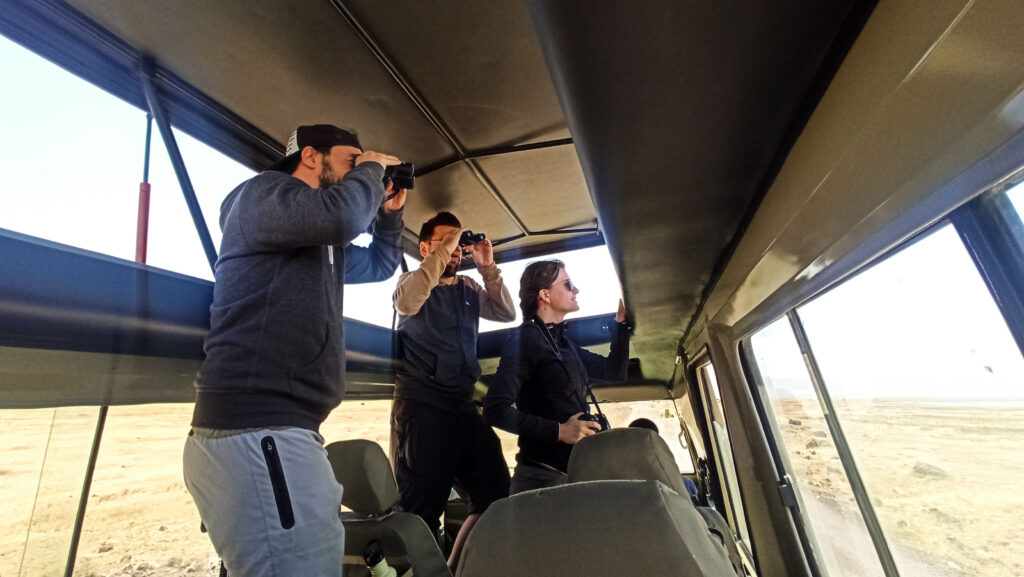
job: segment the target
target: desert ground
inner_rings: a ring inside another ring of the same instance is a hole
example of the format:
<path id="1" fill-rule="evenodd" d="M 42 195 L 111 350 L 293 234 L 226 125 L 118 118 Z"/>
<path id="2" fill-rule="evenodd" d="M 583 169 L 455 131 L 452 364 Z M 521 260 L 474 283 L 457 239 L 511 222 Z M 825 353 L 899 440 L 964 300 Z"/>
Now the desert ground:
<path id="1" fill-rule="evenodd" d="M 897 401 L 848 402 L 837 411 L 874 505 L 903 576 L 1024 576 L 1024 490 L 1024 459 L 1018 449 L 1024 441 L 1024 405 L 967 405 Z M 93 481 L 74 574 L 84 577 L 216 576 L 217 560 L 181 479 L 181 451 L 191 413 L 190 404 L 111 407 Z M 62 575 L 97 414 L 95 407 L 0 411 L 0 423 L 7 441 L 0 465 L 0 494 L 6 513 L 0 521 L 0 577 Z M 819 411 L 803 401 L 781 402 L 775 414 L 797 478 L 804 509 L 831 575 L 881 575 L 845 475 Z M 365 437 L 380 443 L 387 453 L 390 402 L 349 400 L 336 410 L 320 430 L 326 441 Z M 655 420 L 671 444 L 679 429 L 666 401 L 608 405 L 605 410 L 616 427 L 642 416 Z M 515 438 L 501 433 L 507 463 L 514 464 Z M 680 448 L 676 458 L 687 460 Z"/>
<path id="2" fill-rule="evenodd" d="M 841 401 L 835 410 L 902 577 L 1024 576 L 1024 491 L 1024 457 L 1019 449 L 1024 441 L 1024 403 L 879 400 Z M 816 400 L 788 400 L 776 405 L 776 417 L 801 492 L 803 504 L 831 574 L 856 576 L 883 575 L 850 486 Z"/>

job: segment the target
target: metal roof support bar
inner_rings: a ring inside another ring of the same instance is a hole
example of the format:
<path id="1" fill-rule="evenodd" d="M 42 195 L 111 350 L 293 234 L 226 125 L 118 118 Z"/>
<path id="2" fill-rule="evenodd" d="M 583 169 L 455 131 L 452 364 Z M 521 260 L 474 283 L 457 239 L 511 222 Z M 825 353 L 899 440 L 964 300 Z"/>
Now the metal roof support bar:
<path id="1" fill-rule="evenodd" d="M 851 451 L 836 415 L 834 406 L 829 391 L 824 387 L 824 382 L 804 328 L 795 310 L 791 310 L 787 315 L 796 338 L 814 389 L 818 397 L 825 420 L 831 434 L 843 468 L 847 476 L 854 496 L 886 577 L 900 577 L 880 524 L 867 494 L 866 488 L 857 468 Z"/>
<path id="2" fill-rule="evenodd" d="M 82 530 L 86 508 L 89 498 L 96 463 L 109 406 L 104 405 L 99 408 L 97 421 L 82 488 L 68 555 L 65 568 L 64 577 L 72 577 Z"/>
<path id="3" fill-rule="evenodd" d="M 531 235 L 530 231 L 493 184 L 474 161 L 469 157 L 465 148 L 458 140 L 440 117 L 398 69 L 356 17 L 341 0 L 331 0 L 331 4 L 345 19 L 368 48 L 417 108 L 438 132 L 455 150 L 460 159 L 464 161 L 477 179 L 498 203 L 518 228 L 526 235 Z"/>
<path id="4" fill-rule="evenodd" d="M 979 195 L 950 215 L 950 219 L 981 275 L 995 302 L 1002 313 L 1007 325 L 1021 352 L 1024 353 L 1024 224 L 1006 194 L 1001 191 Z"/>
<path id="5" fill-rule="evenodd" d="M 150 58 L 143 56 L 140 60 L 140 77 L 142 88 L 150 113 L 156 121 L 180 185 L 208 261 L 213 272 L 217 258 L 217 252 L 215 248 L 196 196 L 171 128 L 153 84 L 152 77 L 155 66 Z"/>
<path id="6" fill-rule="evenodd" d="M 490 148 L 467 152 L 464 156 L 452 158 L 435 163 L 416 171 L 416 176 L 424 176 L 428 174 L 452 165 L 464 160 L 472 160 L 515 153 L 519 152 L 549 148 L 574 144 L 571 138 L 560 139 L 526 144 Z"/>

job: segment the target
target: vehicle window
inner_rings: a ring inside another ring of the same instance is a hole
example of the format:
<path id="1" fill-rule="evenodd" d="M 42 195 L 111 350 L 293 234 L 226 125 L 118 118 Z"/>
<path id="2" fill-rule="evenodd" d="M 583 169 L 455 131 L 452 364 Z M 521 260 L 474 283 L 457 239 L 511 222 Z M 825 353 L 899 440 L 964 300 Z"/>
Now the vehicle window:
<path id="1" fill-rule="evenodd" d="M 621 288 L 606 246 L 600 246 L 499 264 L 503 281 L 511 296 L 516 308 L 516 320 L 511 323 L 498 323 L 481 319 L 480 332 L 486 332 L 518 326 L 522 321 L 518 295 L 520 280 L 525 267 L 534 261 L 555 259 L 564 261 L 568 274 L 580 291 L 577 299 L 581 309 L 567 316 L 568 319 L 597 315 L 616 311 L 621 293 Z M 482 279 L 474 268 L 464 273 L 482 284 Z"/>
<path id="2" fill-rule="evenodd" d="M 551 255 L 542 259 L 556 259 L 564 261 L 571 277 L 580 290 L 578 299 L 580 310 L 568 316 L 569 319 L 602 314 L 616 311 L 621 292 L 606 246 L 600 246 Z M 344 313 L 346 317 L 390 328 L 393 314 L 392 296 L 401 272 L 397 271 L 391 279 L 377 283 L 346 285 L 344 299 Z M 522 273 L 529 264 L 541 259 L 537 257 L 498 264 L 504 283 L 512 298 L 517 314 L 515 322 L 501 323 L 480 319 L 480 332 L 487 332 L 515 327 L 522 323 L 518 297 L 519 283 Z M 417 270 L 421 264 L 410 256 L 405 255 L 407 267 L 411 271 Z M 461 273 L 482 284 L 482 278 L 474 268 Z M 354 241 L 361 246 L 367 246 L 371 239 L 370 235 L 362 235 Z"/>
<path id="3" fill-rule="evenodd" d="M 113 406 L 109 408 L 93 478 L 73 575 L 85 577 L 96 575 L 188 574 L 207 575 L 220 563 L 208 537 L 200 531 L 200 519 L 192 498 L 185 487 L 182 472 L 182 453 L 193 410 L 192 403 Z"/>
<path id="4" fill-rule="evenodd" d="M 213 280 L 213 275 L 162 139 L 154 123 L 151 148 L 150 175 L 151 191 L 149 233 L 147 264 L 191 276 Z M 241 183 L 255 175 L 253 171 L 177 129 L 172 129 L 215 248 L 219 251 L 222 234 L 219 223 L 221 204 L 226 196 Z M 132 146 L 142 146 L 144 142 L 144 124 L 140 124 L 139 142 L 132 141 Z M 134 252 L 135 221 L 133 216 L 130 227 L 134 234 L 129 241 Z M 141 179 L 142 161 L 135 169 Z"/>
<path id="5" fill-rule="evenodd" d="M 328 417 L 321 425 L 320 432 L 326 443 L 343 440 L 354 439 L 366 439 L 379 443 L 386 454 L 390 457 L 390 419 L 392 399 L 378 400 L 346 399 L 330 413 Z"/>
<path id="6" fill-rule="evenodd" d="M 882 576 L 883 572 L 838 454 L 789 321 L 784 317 L 753 335 L 750 342 L 764 392 L 770 406 L 766 408 L 781 447 L 786 470 L 794 482 L 800 511 L 808 525 L 812 548 L 818 564 L 826 566 L 829 574 L 855 577 Z"/>
<path id="7" fill-rule="evenodd" d="M 717 469 L 724 484 L 720 491 L 727 501 L 726 512 L 731 524 L 745 542 L 750 546 L 745 516 L 743 510 L 731 442 L 721 399 L 721 394 L 714 367 L 710 361 L 698 366 L 697 371 L 707 424 L 711 432 Z"/>
<path id="8" fill-rule="evenodd" d="M 135 228 L 138 192 L 144 154 L 145 114 L 4 38 L 0 38 L 0 72 L 5 80 L 5 88 L 0 93 L 0 123 L 5 129 L 0 143 L 0 227 L 118 257 L 132 259 L 135 253 Z"/>
<path id="9" fill-rule="evenodd" d="M 129 260 L 134 260 L 139 188 L 144 169 L 147 114 L 6 39 L 0 37 L 0 73 L 5 79 L 5 90 L 0 91 L 0 121 L 6 137 L 0 140 L 0 227 L 17 232 Z M 158 130 L 153 126 L 150 172 L 151 194 L 148 263 L 164 269 L 212 280 L 210 269 Z M 225 195 L 253 172 L 179 131 L 174 131 L 215 245 L 219 246 L 219 206 Z"/>
<path id="10" fill-rule="evenodd" d="M 636 419 L 643 418 L 651 420 L 658 428 L 658 433 L 666 442 L 683 474 L 693 474 L 695 469 L 683 436 L 680 421 L 673 400 L 663 400 L 628 402 L 602 403 L 601 408 L 608 418 L 612 427 L 626 427 Z"/>
<path id="11" fill-rule="evenodd" d="M 345 284 L 343 302 L 343 313 L 345 317 L 391 329 L 394 317 L 393 296 L 399 278 L 402 273 L 400 266 L 390 279 L 375 283 Z M 359 246 L 368 246 L 372 239 L 371 235 L 363 234 L 352 242 Z M 416 270 L 419 266 L 419 262 L 407 255 L 403 255 L 409 270 Z"/>
<path id="12" fill-rule="evenodd" d="M 612 427 L 627 427 L 634 419 L 647 418 L 657 425 L 659 434 L 666 442 L 683 474 L 693 474 L 695 470 L 682 437 L 680 423 L 672 400 L 602 403 L 601 408 L 608 418 Z M 518 436 L 499 429 L 493 428 L 501 441 L 503 454 L 511 473 L 515 466 L 518 449 Z"/>
<path id="13" fill-rule="evenodd" d="M 949 574 L 989 576 L 1012 574 L 1024 568 L 1024 553 L 1008 544 L 1024 542 L 1024 495 L 1016 489 L 1024 475 L 1024 459 L 1018 449 L 1024 441 L 1024 360 L 980 275 L 951 225 L 947 225 L 797 310 L 850 447 L 902 576 Z"/>
<path id="14" fill-rule="evenodd" d="M 1012 189 L 1006 193 L 1009 199 L 1016 210 L 1017 214 L 1024 220 L 1024 182 L 1018 184 Z"/>
<path id="15" fill-rule="evenodd" d="M 0 575 L 60 575 L 64 573 L 99 409 L 95 407 L 63 407 L 59 408 L 21 410 L 7 409 L 0 411 L 0 426 L 5 434 L 4 458 L 0 468 L 0 495 L 4 513 L 0 522 Z"/>

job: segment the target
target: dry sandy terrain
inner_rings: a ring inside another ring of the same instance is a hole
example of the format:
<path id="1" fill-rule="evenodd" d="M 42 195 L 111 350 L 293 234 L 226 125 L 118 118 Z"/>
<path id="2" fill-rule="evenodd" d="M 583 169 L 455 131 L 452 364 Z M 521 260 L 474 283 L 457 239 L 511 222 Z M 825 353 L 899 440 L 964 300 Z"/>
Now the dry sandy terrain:
<path id="1" fill-rule="evenodd" d="M 968 407 L 891 402 L 853 405 L 839 411 L 871 495 L 904 576 L 1024 575 L 1024 491 L 1020 490 L 1024 467 L 1019 448 L 1024 441 L 1024 407 Z M 108 417 L 74 575 L 151 577 L 216 575 L 216 558 L 205 535 L 200 533 L 198 516 L 181 480 L 181 451 L 191 412 L 188 404 L 112 408 Z M 0 424 L 8 441 L 0 467 L 0 493 L 6 513 L 0 521 L 0 577 L 61 575 L 96 417 L 96 409 L 71 408 L 54 410 L 0 411 Z M 876 575 L 870 541 L 850 524 L 859 520 L 857 508 L 820 417 L 801 403 L 792 400 L 777 414 L 818 540 L 834 575 Z M 347 401 L 325 423 L 321 432 L 328 441 L 350 438 L 367 438 L 379 442 L 387 452 L 389 401 Z M 622 426 L 638 416 L 652 418 L 667 432 L 675 420 L 664 414 L 665 403 L 638 403 L 607 407 L 613 425 Z M 507 462 L 514 464 L 515 437 L 502 435 Z"/>
<path id="2" fill-rule="evenodd" d="M 1019 450 L 1024 441 L 1024 404 L 960 406 L 947 402 L 885 401 L 848 401 L 836 409 L 859 470 L 903 577 L 947 576 L 1024 576 L 1024 522 L 1024 491 L 1024 458 Z M 825 552 L 826 565 L 843 576 L 881 575 L 881 571 L 842 466 L 815 400 L 808 401 L 784 400 L 776 414 L 817 539 Z"/>

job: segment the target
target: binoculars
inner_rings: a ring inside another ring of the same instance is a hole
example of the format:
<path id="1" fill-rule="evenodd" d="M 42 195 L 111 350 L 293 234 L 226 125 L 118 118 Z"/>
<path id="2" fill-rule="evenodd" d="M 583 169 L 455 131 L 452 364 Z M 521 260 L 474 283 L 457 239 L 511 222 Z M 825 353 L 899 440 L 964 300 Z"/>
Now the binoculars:
<path id="1" fill-rule="evenodd" d="M 390 182 L 394 181 L 394 190 L 405 189 L 414 189 L 415 171 L 415 166 L 411 163 L 402 163 L 402 164 L 386 166 L 383 178 L 385 188 Z"/>
<path id="2" fill-rule="evenodd" d="M 478 233 L 474 234 L 471 230 L 465 230 L 462 234 L 459 240 L 459 246 L 464 247 L 474 245 L 480 242 L 486 238 L 485 233 Z"/>

